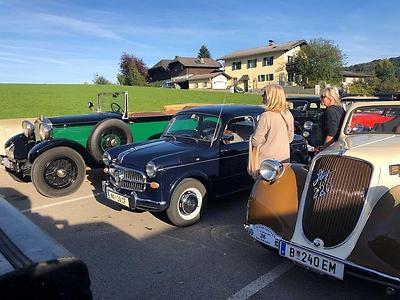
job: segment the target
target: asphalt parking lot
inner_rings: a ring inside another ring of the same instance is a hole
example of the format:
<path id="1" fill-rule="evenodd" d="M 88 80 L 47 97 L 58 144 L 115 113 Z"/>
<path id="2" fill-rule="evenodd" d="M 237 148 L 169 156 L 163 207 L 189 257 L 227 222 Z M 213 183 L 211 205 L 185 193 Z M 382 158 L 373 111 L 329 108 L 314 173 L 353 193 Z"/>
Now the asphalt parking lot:
<path id="1" fill-rule="evenodd" d="M 153 215 L 147 212 L 133 212 L 122 209 L 117 205 L 107 201 L 101 191 L 100 184 L 103 174 L 101 170 L 88 171 L 87 178 L 78 192 L 67 197 L 53 199 L 45 198 L 38 194 L 31 183 L 16 182 L 0 166 L 0 194 L 46 232 L 74 254 L 86 262 L 91 276 L 94 299 L 187 299 L 377 299 L 386 297 L 383 286 L 352 277 L 347 277 L 343 282 L 319 275 L 296 266 L 252 241 L 243 228 L 246 207 L 247 193 L 242 193 L 234 197 L 211 201 L 200 223 L 186 228 L 177 228 L 167 223 L 162 215 Z"/>

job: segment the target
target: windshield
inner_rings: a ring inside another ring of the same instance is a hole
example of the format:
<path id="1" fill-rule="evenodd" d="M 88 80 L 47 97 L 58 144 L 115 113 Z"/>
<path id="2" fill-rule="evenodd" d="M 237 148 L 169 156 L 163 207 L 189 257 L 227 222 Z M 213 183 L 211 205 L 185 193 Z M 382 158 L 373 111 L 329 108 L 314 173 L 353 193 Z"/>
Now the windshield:
<path id="1" fill-rule="evenodd" d="M 383 106 L 379 106 L 361 107 L 353 110 L 350 115 L 348 121 L 346 128 L 346 134 L 363 134 L 367 133 L 386 134 L 400 133 L 400 106 Z"/>
<path id="2" fill-rule="evenodd" d="M 218 117 L 214 116 L 205 115 L 199 114 L 193 114 L 180 114 L 174 117 L 171 121 L 169 125 L 164 133 L 164 137 L 165 136 L 171 135 L 175 137 L 181 137 L 192 138 L 207 141 L 212 141 L 213 137 L 217 135 L 216 128 L 218 130 L 220 126 L 218 123 Z"/>
<path id="3" fill-rule="evenodd" d="M 124 114 L 125 110 L 124 104 L 125 96 L 125 92 L 107 92 L 105 93 L 99 93 L 98 96 L 98 107 L 97 111 L 100 112 L 115 112 L 119 113 Z"/>

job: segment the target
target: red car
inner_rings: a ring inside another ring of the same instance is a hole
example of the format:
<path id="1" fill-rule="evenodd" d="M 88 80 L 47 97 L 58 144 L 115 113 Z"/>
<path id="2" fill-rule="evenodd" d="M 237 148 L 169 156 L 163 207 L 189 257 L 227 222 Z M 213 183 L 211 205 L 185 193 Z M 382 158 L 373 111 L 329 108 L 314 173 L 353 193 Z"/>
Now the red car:
<path id="1" fill-rule="evenodd" d="M 361 127 L 361 126 L 366 129 L 370 130 L 374 128 L 375 124 L 388 122 L 394 119 L 399 113 L 398 109 L 392 108 L 381 109 L 371 108 L 370 110 L 366 110 L 355 112 L 351 120 L 350 124 L 350 128 Z"/>

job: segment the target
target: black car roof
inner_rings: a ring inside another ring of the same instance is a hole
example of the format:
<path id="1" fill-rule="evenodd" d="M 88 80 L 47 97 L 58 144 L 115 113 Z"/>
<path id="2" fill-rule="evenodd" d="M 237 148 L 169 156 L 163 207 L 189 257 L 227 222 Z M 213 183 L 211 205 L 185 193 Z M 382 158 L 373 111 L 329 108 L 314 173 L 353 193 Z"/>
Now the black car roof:
<path id="1" fill-rule="evenodd" d="M 222 108 L 221 116 L 225 118 L 230 118 L 247 114 L 256 113 L 261 113 L 266 110 L 262 106 L 252 105 L 234 105 L 230 104 L 228 105 L 215 105 L 203 106 L 187 109 L 182 111 L 176 114 L 198 113 L 219 116 Z"/>

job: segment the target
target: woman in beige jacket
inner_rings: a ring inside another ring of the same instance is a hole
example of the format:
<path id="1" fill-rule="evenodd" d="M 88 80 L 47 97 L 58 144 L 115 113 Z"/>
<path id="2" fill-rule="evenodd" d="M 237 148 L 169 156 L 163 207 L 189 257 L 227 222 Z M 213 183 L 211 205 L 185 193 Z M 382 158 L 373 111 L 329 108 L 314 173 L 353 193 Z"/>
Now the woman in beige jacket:
<path id="1" fill-rule="evenodd" d="M 258 149 L 258 168 L 263 160 L 270 159 L 278 160 L 282 162 L 289 162 L 290 158 L 290 143 L 294 137 L 294 120 L 292 115 L 288 108 L 288 106 L 283 88 L 280 85 L 272 84 L 267 86 L 263 95 L 263 104 L 265 105 L 266 111 L 261 114 L 254 134 L 251 140 L 252 146 Z"/>

